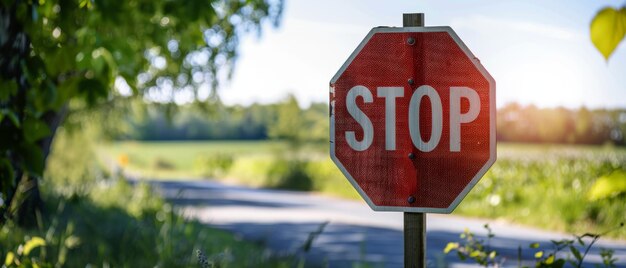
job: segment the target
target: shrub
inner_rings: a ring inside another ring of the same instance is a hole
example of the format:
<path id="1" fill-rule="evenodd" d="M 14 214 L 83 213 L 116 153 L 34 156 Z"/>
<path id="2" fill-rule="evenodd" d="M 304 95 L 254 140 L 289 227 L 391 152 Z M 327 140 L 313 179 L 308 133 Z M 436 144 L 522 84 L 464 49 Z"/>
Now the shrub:
<path id="1" fill-rule="evenodd" d="M 218 154 L 206 155 L 201 155 L 197 156 L 194 162 L 194 169 L 196 173 L 206 177 L 223 176 L 228 172 L 233 165 L 234 159 L 232 155 L 228 154 L 216 153 Z"/>
<path id="2" fill-rule="evenodd" d="M 157 170 L 171 170 L 175 169 L 175 165 L 166 159 L 161 157 L 156 157 L 153 162 L 152 167 Z"/>
<path id="3" fill-rule="evenodd" d="M 297 159 L 290 159 L 278 158 L 269 169 L 267 175 L 270 181 L 268 186 L 280 189 L 285 189 L 303 191 L 309 191 L 314 190 L 313 179 L 307 171 L 308 161 Z"/>

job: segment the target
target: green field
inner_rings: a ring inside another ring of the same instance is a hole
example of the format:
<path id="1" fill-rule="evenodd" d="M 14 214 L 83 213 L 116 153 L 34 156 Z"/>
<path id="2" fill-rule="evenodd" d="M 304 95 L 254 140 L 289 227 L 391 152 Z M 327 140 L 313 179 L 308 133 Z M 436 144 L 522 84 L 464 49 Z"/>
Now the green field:
<path id="1" fill-rule="evenodd" d="M 549 229 L 571 232 L 602 232 L 617 226 L 626 219 L 626 149 L 606 146 L 499 144 L 497 162 L 470 193 L 456 210 L 455 214 L 502 220 Z M 315 191 L 348 198 L 360 198 L 330 160 L 325 146 L 305 146 L 297 152 L 288 152 L 286 143 L 260 141 L 250 142 L 228 141 L 212 141 L 208 142 L 121 142 L 99 146 L 99 155 L 103 162 L 110 166 L 121 166 L 130 174 L 153 178 L 186 179 L 218 178 L 253 186 L 283 188 Z M 626 239 L 626 229 L 622 228 L 608 235 Z"/>

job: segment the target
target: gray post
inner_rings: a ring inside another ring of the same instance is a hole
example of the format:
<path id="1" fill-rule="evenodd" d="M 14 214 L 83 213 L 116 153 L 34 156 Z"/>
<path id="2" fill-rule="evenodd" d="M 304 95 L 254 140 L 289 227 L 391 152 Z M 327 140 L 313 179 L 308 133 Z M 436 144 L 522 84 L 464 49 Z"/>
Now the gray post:
<path id="1" fill-rule="evenodd" d="M 403 16 L 403 27 L 423 27 L 424 25 L 424 13 L 404 13 Z"/>
<path id="2" fill-rule="evenodd" d="M 412 268 L 426 268 L 426 213 L 418 213 L 404 212 L 404 264 L 405 268 L 409 267 Z M 403 14 L 403 27 L 424 27 L 424 13 L 410 13 L 408 14 Z"/>
<path id="3" fill-rule="evenodd" d="M 426 267 L 426 213 L 418 213 L 404 212 L 404 264 L 405 268 L 409 267 L 412 268 L 422 268 Z"/>

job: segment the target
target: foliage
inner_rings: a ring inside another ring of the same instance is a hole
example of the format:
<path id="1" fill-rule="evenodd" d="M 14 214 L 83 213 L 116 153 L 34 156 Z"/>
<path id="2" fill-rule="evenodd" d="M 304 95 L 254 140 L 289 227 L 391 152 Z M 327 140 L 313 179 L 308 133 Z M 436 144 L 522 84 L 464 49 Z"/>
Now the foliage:
<path id="1" fill-rule="evenodd" d="M 119 140 L 260 140 L 269 138 L 290 140 L 296 140 L 300 143 L 318 142 L 328 143 L 328 105 L 324 103 L 314 103 L 306 108 L 300 108 L 295 98 L 290 97 L 278 104 L 255 104 L 248 106 L 219 106 L 213 116 L 209 117 L 196 113 L 191 106 L 183 106 L 169 123 L 164 112 L 157 109 L 150 108 L 142 115 L 127 118 L 131 131 L 115 136 Z M 497 137 L 498 141 L 542 143 L 591 144 L 607 144 L 626 145 L 626 109 L 588 109 L 583 107 L 578 109 L 554 108 L 538 108 L 534 106 L 523 106 L 511 103 L 497 110 Z"/>
<path id="2" fill-rule="evenodd" d="M 312 178 L 307 171 L 308 162 L 297 158 L 287 159 L 283 156 L 280 156 L 275 159 L 267 172 L 267 176 L 269 180 L 266 186 L 281 189 L 286 189 L 302 191 L 312 191 L 314 186 Z"/>
<path id="3" fill-rule="evenodd" d="M 534 267 L 563 267 L 567 262 L 574 267 L 582 267 L 586 256 L 591 248 L 603 234 L 596 234 L 586 233 L 582 235 L 574 235 L 573 239 L 551 240 L 552 245 L 552 250 L 544 249 L 540 249 L 540 243 L 531 243 L 528 247 L 533 250 L 534 262 Z M 487 235 L 486 240 L 480 239 L 467 229 L 460 236 L 461 242 L 449 242 L 443 250 L 446 255 L 456 251 L 458 258 L 462 260 L 471 260 L 484 267 L 502 267 L 509 256 L 504 256 L 500 253 L 491 249 L 490 245 L 491 239 L 496 237 L 487 223 L 483 226 L 487 231 Z M 613 251 L 602 249 L 601 254 L 604 267 L 615 267 L 614 263 L 617 261 L 613 256 Z M 523 261 L 522 246 L 519 245 L 516 258 L 509 259 L 517 259 L 517 267 L 529 267 L 525 261 Z M 622 223 L 616 229 L 623 227 Z M 568 254 L 563 258 L 565 251 Z"/>
<path id="4" fill-rule="evenodd" d="M 45 208 L 40 215 L 37 228 L 23 228 L 10 221 L 0 228 L 0 261 L 4 262 L 10 252 L 20 263 L 35 262 L 41 267 L 81 267 L 90 266 L 139 267 L 149 266 L 166 267 L 197 267 L 195 253 L 199 250 L 208 254 L 209 258 L 222 267 L 288 267 L 292 260 L 288 257 L 278 257 L 255 244 L 241 241 L 229 233 L 213 229 L 198 222 L 185 220 L 171 205 L 164 202 L 150 186 L 140 183 L 129 183 L 123 178 L 104 174 L 96 165 L 89 137 L 89 131 L 68 133 L 62 130 L 55 140 L 54 148 L 47 167 L 44 191 Z M 36 237 L 44 238 L 45 245 L 33 250 L 28 254 L 18 248 Z M 72 176 L 84 176 L 83 180 Z M 85 166 L 95 166 L 86 170 Z"/>
<path id="5" fill-rule="evenodd" d="M 257 246 L 246 242 L 239 241 L 228 233 L 212 229 L 194 221 L 189 222 L 177 214 L 171 206 L 165 203 L 146 185 L 131 186 L 122 180 L 108 185 L 101 184 L 90 189 L 88 195 L 69 198 L 55 193 L 49 193 L 46 198 L 49 210 L 55 212 L 44 216 L 41 226 L 37 229 L 25 229 L 8 224 L 0 228 L 0 256 L 3 260 L 13 253 L 14 259 L 24 263 L 28 261 L 40 264 L 49 263 L 48 267 L 58 266 L 79 267 L 91 264 L 96 266 L 133 267 L 153 266 L 166 267 L 196 267 L 195 251 L 200 250 L 217 255 L 227 251 L 232 257 L 222 261 L 232 267 L 271 267 L 287 261 L 275 258 Z M 40 237 L 46 242 L 39 251 L 35 250 L 28 254 L 26 246 L 31 238 Z M 25 244 L 20 251 L 20 244 Z"/>
<path id="6" fill-rule="evenodd" d="M 279 124 L 285 125 L 284 130 L 294 131 L 299 129 L 285 127 L 295 123 L 300 130 L 304 129 L 307 133 L 289 134 L 305 142 L 324 142 L 328 140 L 328 106 L 324 103 L 314 103 L 306 108 L 298 108 L 300 111 L 295 111 L 296 104 L 291 106 L 292 111 L 284 113 L 282 117 L 278 116 L 280 111 L 288 104 L 284 103 L 277 104 L 254 104 L 247 106 L 235 105 L 231 106 L 221 105 L 216 106 L 214 112 L 209 116 L 197 112 L 193 105 L 185 105 L 178 107 L 178 112 L 169 119 L 165 112 L 159 109 L 149 107 L 136 115 L 126 116 L 124 125 L 128 125 L 128 130 L 119 132 L 112 137 L 118 140 L 134 140 L 153 141 L 176 140 L 259 140 L 268 139 L 272 135 L 277 135 L 277 128 Z M 297 103 L 295 99 L 291 99 L 292 103 Z M 292 120 L 285 124 L 285 120 Z M 283 119 L 283 123 L 278 122 Z"/>
<path id="7" fill-rule="evenodd" d="M 623 39 L 626 34 L 626 6 L 617 9 L 612 7 L 605 7 L 596 14 L 590 25 L 590 34 L 591 40 L 600 53 L 604 56 L 605 60 L 608 60 L 611 55 Z"/>
<path id="8" fill-rule="evenodd" d="M 170 170 L 175 168 L 175 166 L 170 162 L 161 157 L 157 157 L 152 164 L 153 168 L 159 170 Z"/>
<path id="9" fill-rule="evenodd" d="M 67 113 L 134 97 L 165 105 L 170 114 L 180 93 L 198 98 L 200 88 L 209 88 L 208 99 L 211 104 L 217 100 L 216 89 L 221 81 L 229 77 L 237 54 L 238 36 L 250 30 L 260 31 L 261 25 L 266 18 L 278 21 L 282 7 L 282 0 L 214 1 L 191 0 L 182 5 L 169 1 L 127 1 L 117 2 L 80 0 L 4 1 L 0 1 L 0 51 L 0 154 L 0 192 L 9 205 L 0 208 L 1 220 L 5 221 L 6 207 L 17 207 L 14 196 L 19 183 L 29 183 L 34 195 L 26 195 L 27 199 L 38 194 L 36 179 L 42 176 L 52 137 Z M 34 211 L 36 204 L 25 209 Z"/>
<path id="10" fill-rule="evenodd" d="M 232 155 L 228 154 L 220 153 L 210 155 L 201 155 L 197 156 L 194 162 L 194 168 L 196 172 L 202 176 L 209 177 L 218 176 L 222 176 L 228 172 L 232 166 L 234 160 Z"/>
<path id="11" fill-rule="evenodd" d="M 58 130 L 51 152 L 51 156 L 48 158 L 46 168 L 46 178 L 54 178 L 53 183 L 65 184 L 68 190 L 76 192 L 80 192 L 83 187 L 102 179 L 105 177 L 104 171 L 95 160 L 97 157 L 94 146 L 90 140 L 90 131 L 83 128 L 83 132 L 72 132 L 62 127 Z"/>
<path id="12" fill-rule="evenodd" d="M 518 142 L 541 143 L 591 144 L 607 144 L 626 145 L 626 110 L 620 109 L 597 109 L 591 110 L 584 107 L 577 109 L 555 108 L 538 108 L 534 106 L 522 106 L 512 103 L 497 110 L 497 139 L 501 141 Z"/>
<path id="13" fill-rule="evenodd" d="M 458 257 L 462 260 L 470 259 L 481 265 L 486 267 L 491 266 L 497 266 L 501 265 L 500 261 L 497 259 L 498 255 L 496 251 L 491 249 L 490 244 L 491 239 L 496 236 L 492 232 L 491 228 L 486 223 L 484 227 L 487 231 L 487 240 L 485 241 L 479 239 L 466 228 L 460 236 L 463 242 L 449 242 L 444 249 L 445 254 L 456 251 Z"/>
<path id="14" fill-rule="evenodd" d="M 43 262 L 35 257 L 31 257 L 30 254 L 31 250 L 47 245 L 44 239 L 36 236 L 29 239 L 24 243 L 19 245 L 15 251 L 8 251 L 5 258 L 3 267 L 14 267 L 12 266 L 21 267 L 52 267 L 52 265 Z"/>
<path id="15" fill-rule="evenodd" d="M 124 139 L 145 140 L 202 140 L 227 139 L 246 140 L 263 139 L 267 138 L 267 127 L 275 118 L 273 105 L 263 105 L 255 104 L 248 107 L 238 106 L 218 106 L 210 117 L 198 112 L 191 106 L 180 106 L 177 113 L 170 119 L 163 110 L 152 108 L 148 108 L 143 116 L 126 118 L 132 130 L 118 138 Z"/>
<path id="16" fill-rule="evenodd" d="M 623 212 L 626 195 L 621 194 L 592 201 L 588 199 L 588 194 L 601 177 L 626 170 L 626 149 L 620 147 L 567 145 L 539 145 L 500 143 L 498 147 L 498 160 L 453 213 L 468 216 L 503 219 L 511 222 L 550 229 L 577 233 L 592 229 L 607 229 L 626 220 Z M 227 174 L 216 178 L 236 180 L 240 183 L 259 187 L 273 187 L 277 177 L 268 176 L 270 170 L 280 162 L 280 155 L 275 150 L 286 150 L 288 144 L 274 141 L 222 141 L 202 142 L 128 142 L 114 143 L 102 149 L 102 156 L 126 153 L 131 157 L 128 170 L 135 174 L 143 174 L 152 178 L 194 178 L 192 162 L 197 155 L 210 155 L 224 153 L 232 155 L 233 163 Z M 358 194 L 328 157 L 328 146 L 305 144 L 298 155 L 284 155 L 281 166 L 286 167 L 285 159 L 305 161 L 304 173 L 312 180 L 311 190 L 348 198 L 361 199 Z M 178 168 L 172 171 L 156 171 L 140 163 L 150 163 L 155 156 L 167 156 Z M 626 238 L 626 230 L 622 229 L 606 235 L 611 237 Z"/>
<path id="17" fill-rule="evenodd" d="M 591 187 L 588 193 L 588 198 L 592 201 L 609 198 L 613 198 L 621 194 L 626 193 L 626 171 L 618 170 L 608 175 L 598 178 Z"/>
<path id="18" fill-rule="evenodd" d="M 291 143 L 299 143 L 303 137 L 304 131 L 302 131 L 301 109 L 298 105 L 298 101 L 294 95 L 289 95 L 286 100 L 279 104 L 277 108 L 277 120 L 272 124 L 268 130 L 268 136 L 277 139 L 283 139 L 288 141 Z"/>
<path id="19" fill-rule="evenodd" d="M 588 193 L 592 188 L 597 178 L 626 170 L 626 151 L 609 147 L 572 146 L 554 145 L 535 146 L 510 144 L 505 147 L 501 144 L 498 153 L 498 160 L 462 202 L 454 212 L 466 215 L 491 218 L 504 218 L 512 222 L 577 233 L 592 229 L 607 229 L 625 221 L 624 208 L 625 196 L 621 195 L 592 201 L 588 200 Z M 607 235 L 617 237 L 626 237 L 626 230 L 622 229 Z"/>

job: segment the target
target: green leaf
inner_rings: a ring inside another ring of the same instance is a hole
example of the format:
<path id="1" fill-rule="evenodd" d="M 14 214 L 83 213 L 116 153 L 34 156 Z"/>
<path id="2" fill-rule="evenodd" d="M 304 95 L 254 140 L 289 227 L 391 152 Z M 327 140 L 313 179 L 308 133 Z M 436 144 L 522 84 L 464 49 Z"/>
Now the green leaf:
<path id="1" fill-rule="evenodd" d="M 24 143 L 20 148 L 20 153 L 24 161 L 24 165 L 25 169 L 34 174 L 40 176 L 42 176 L 44 168 L 44 158 L 42 150 L 36 145 L 32 143 Z"/>
<path id="2" fill-rule="evenodd" d="M 69 249 L 71 249 L 77 247 L 79 244 L 80 246 L 81 241 L 79 237 L 73 235 L 69 235 L 71 236 L 67 237 L 64 243 L 65 246 Z"/>
<path id="3" fill-rule="evenodd" d="M 12 252 L 8 252 L 6 256 L 4 264 L 8 267 L 9 266 L 13 263 L 15 258 L 15 254 Z"/>
<path id="4" fill-rule="evenodd" d="M 539 251 L 535 253 L 534 256 L 534 257 L 538 259 L 542 257 L 543 255 L 543 251 Z"/>
<path id="5" fill-rule="evenodd" d="M 463 261 L 466 260 L 466 256 L 462 253 L 459 251 L 457 251 L 457 256 L 458 254 L 459 259 Z"/>
<path id="6" fill-rule="evenodd" d="M 24 136 L 27 142 L 34 142 L 46 137 L 50 136 L 52 133 L 49 128 L 45 123 L 40 120 L 31 117 L 27 117 L 24 122 Z"/>
<path id="7" fill-rule="evenodd" d="M 14 178 L 14 171 L 10 161 L 8 158 L 4 157 L 0 158 L 0 189 L 2 189 L 1 193 L 7 196 L 9 190 L 13 186 L 14 182 L 13 180 Z"/>
<path id="8" fill-rule="evenodd" d="M 557 260 L 553 263 L 551 267 L 557 268 L 561 268 L 564 267 L 565 261 L 564 259 L 559 259 Z"/>
<path id="9" fill-rule="evenodd" d="M 555 256 L 554 255 L 550 255 L 545 261 L 545 264 L 549 265 L 553 264 L 554 260 L 555 260 Z"/>
<path id="10" fill-rule="evenodd" d="M 570 250 L 576 259 L 580 262 L 582 261 L 582 256 L 579 250 L 575 247 L 571 245 L 569 246 Z"/>
<path id="11" fill-rule="evenodd" d="M 16 113 L 14 112 L 9 110 L 5 110 L 4 113 L 14 125 L 18 128 L 22 127 L 21 126 L 19 119 Z"/>
<path id="12" fill-rule="evenodd" d="M 46 244 L 45 240 L 43 238 L 39 237 L 34 237 L 25 243 L 24 248 L 23 254 L 24 256 L 28 256 L 32 250 L 38 247 L 45 246 Z"/>
<path id="13" fill-rule="evenodd" d="M 600 53 L 604 56 L 605 60 L 608 60 L 610 56 L 624 37 L 626 33 L 626 8 L 621 8 L 619 11 L 612 7 L 608 7 L 599 11 L 591 22 L 590 29 L 590 34 L 591 40 Z"/>
<path id="14" fill-rule="evenodd" d="M 18 84 L 14 81 L 16 80 L 2 80 L 1 88 L 0 93 L 0 101 L 4 101 L 9 99 L 9 98 L 17 93 Z"/>
<path id="15" fill-rule="evenodd" d="M 80 94 L 84 97 L 88 105 L 92 106 L 101 98 L 106 98 L 108 91 L 104 84 L 100 80 L 94 79 L 84 79 L 79 82 L 78 86 L 78 90 Z"/>
<path id="16" fill-rule="evenodd" d="M 539 243 L 533 243 L 528 246 L 531 248 L 538 248 L 539 247 Z"/>

